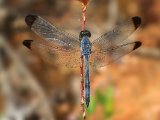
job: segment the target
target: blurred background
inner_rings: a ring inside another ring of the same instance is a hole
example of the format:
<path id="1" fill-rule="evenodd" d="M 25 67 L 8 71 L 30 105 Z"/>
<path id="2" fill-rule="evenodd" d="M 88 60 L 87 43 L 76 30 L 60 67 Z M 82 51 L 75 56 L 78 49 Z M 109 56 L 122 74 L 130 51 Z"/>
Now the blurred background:
<path id="1" fill-rule="evenodd" d="M 28 39 L 33 39 L 37 40 L 41 38 L 33 33 L 25 23 L 25 16 L 29 13 L 35 13 L 41 16 L 60 28 L 61 28 L 70 33 L 78 36 L 81 29 L 81 3 L 75 0 L 0 0 L 0 120 L 39 120 L 43 119 L 48 120 L 77 120 L 81 119 L 80 104 L 80 82 L 79 71 L 67 70 L 54 65 L 54 59 L 49 62 L 45 61 L 46 56 L 42 57 L 24 47 L 22 44 L 23 40 Z M 134 35 L 134 39 L 139 40 L 143 43 L 142 47 L 134 52 L 124 57 L 117 62 L 98 70 L 94 71 L 91 77 L 91 102 L 90 106 L 87 110 L 87 120 L 94 120 L 160 120 L 160 35 L 160 0 L 90 0 L 87 11 L 87 29 L 91 30 L 93 40 L 114 27 L 119 22 L 128 19 L 134 16 L 140 16 L 142 19 L 142 26 Z"/>

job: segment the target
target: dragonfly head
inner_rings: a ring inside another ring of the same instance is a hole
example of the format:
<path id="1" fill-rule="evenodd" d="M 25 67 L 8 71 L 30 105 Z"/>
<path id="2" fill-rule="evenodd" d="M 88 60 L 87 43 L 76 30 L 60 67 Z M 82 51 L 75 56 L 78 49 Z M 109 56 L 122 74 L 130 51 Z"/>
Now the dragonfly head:
<path id="1" fill-rule="evenodd" d="M 80 40 L 81 41 L 84 36 L 91 37 L 91 32 L 87 30 L 82 30 L 84 31 L 81 31 L 79 36 Z"/>

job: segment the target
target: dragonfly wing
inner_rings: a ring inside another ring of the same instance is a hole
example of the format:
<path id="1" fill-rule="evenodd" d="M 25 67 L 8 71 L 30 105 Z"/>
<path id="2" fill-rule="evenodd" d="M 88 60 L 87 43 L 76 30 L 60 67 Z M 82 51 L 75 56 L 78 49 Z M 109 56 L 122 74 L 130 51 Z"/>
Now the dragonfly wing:
<path id="1" fill-rule="evenodd" d="M 67 51 L 64 49 L 65 50 L 61 49 L 58 48 L 61 48 L 56 45 L 55 47 L 55 45 L 50 43 L 51 42 L 53 41 L 39 41 L 29 40 L 25 40 L 23 43 L 25 46 L 33 51 L 41 57 L 43 61 L 47 62 L 46 63 L 58 65 L 69 68 L 76 68 L 80 66 L 80 51 L 76 51 L 70 50 L 72 51 Z"/>
<path id="2" fill-rule="evenodd" d="M 102 67 L 108 64 L 113 62 L 123 56 L 135 50 L 141 46 L 141 42 L 137 41 L 138 42 L 134 42 L 125 44 L 115 47 L 110 47 L 109 49 L 97 51 L 93 51 L 93 52 L 90 57 L 90 62 L 91 66 L 96 67 Z"/>
<path id="3" fill-rule="evenodd" d="M 94 48 L 99 49 L 106 49 L 114 47 L 112 46 L 117 46 L 121 45 L 121 44 L 124 40 L 128 40 L 127 38 L 140 26 L 141 22 L 141 18 L 137 17 L 133 17 L 133 18 L 127 21 L 125 21 L 118 25 L 111 31 L 103 35 L 97 39 L 92 42 Z M 126 42 L 127 44 L 127 41 Z M 129 41 L 128 42 L 129 44 Z"/>
<path id="4" fill-rule="evenodd" d="M 79 39 L 69 34 L 68 33 L 61 30 L 52 25 L 48 22 L 39 16 L 38 15 L 34 15 L 28 14 L 30 15 L 27 15 L 25 19 L 26 23 L 35 33 L 44 38 L 44 40 L 49 41 L 53 41 L 52 44 L 58 44 L 58 47 L 63 47 L 67 49 L 74 48 L 75 50 L 75 48 L 79 49 L 80 45 L 80 43 Z"/>

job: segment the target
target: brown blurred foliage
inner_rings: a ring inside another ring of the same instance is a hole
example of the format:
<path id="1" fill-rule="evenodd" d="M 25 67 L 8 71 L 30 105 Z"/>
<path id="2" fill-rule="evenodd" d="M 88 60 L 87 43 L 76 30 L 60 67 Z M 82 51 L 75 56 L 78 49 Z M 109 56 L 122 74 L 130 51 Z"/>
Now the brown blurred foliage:
<path id="1" fill-rule="evenodd" d="M 91 92 L 93 96 L 96 90 L 98 89 L 102 91 L 111 84 L 114 86 L 114 95 L 115 99 L 114 106 L 115 113 L 112 117 L 113 120 L 159 120 L 160 106 L 160 96 L 159 92 L 160 88 L 160 20 L 160 0 L 90 0 L 88 5 L 87 18 L 87 27 L 92 33 L 91 41 L 110 29 L 118 22 L 134 16 L 140 16 L 143 22 L 140 30 L 136 32 L 135 39 L 142 41 L 143 45 L 139 50 L 123 58 L 119 61 L 109 66 L 105 69 L 97 70 L 92 77 L 91 86 Z M 64 120 L 76 110 L 77 106 L 74 102 L 79 100 L 76 99 L 77 92 L 71 89 L 72 87 L 70 75 L 76 74 L 70 71 L 62 70 L 62 73 L 58 71 L 59 67 L 45 63 L 44 58 L 43 59 L 34 53 L 22 46 L 22 41 L 25 39 L 34 39 L 38 40 L 41 39 L 28 28 L 24 21 L 25 16 L 29 13 L 35 13 L 40 15 L 55 25 L 66 30 L 68 32 L 78 36 L 81 26 L 80 19 L 81 21 L 81 4 L 74 0 L 74 2 L 70 0 L 6 0 L 2 1 L 0 9 L 0 31 L 7 41 L 20 57 L 25 65 L 36 78 L 44 90 L 48 99 L 50 99 L 54 96 L 56 104 L 51 104 L 53 107 L 53 113 L 55 113 L 55 117 L 60 120 Z M 101 106 L 99 106 L 90 118 L 91 119 L 99 120 L 101 113 Z M 87 4 L 88 0 L 80 1 Z M 64 93 L 70 95 L 63 96 Z M 54 94 L 53 91 L 57 91 Z M 72 101 L 74 97 L 74 101 Z"/>

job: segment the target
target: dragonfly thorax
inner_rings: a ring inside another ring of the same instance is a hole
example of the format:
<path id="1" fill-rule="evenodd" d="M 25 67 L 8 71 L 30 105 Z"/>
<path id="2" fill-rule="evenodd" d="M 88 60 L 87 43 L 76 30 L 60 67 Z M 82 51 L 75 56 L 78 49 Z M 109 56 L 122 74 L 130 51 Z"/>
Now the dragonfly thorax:
<path id="1" fill-rule="evenodd" d="M 90 55 L 92 50 L 92 44 L 88 38 L 88 36 L 84 36 L 81 41 L 81 47 L 82 55 Z"/>

